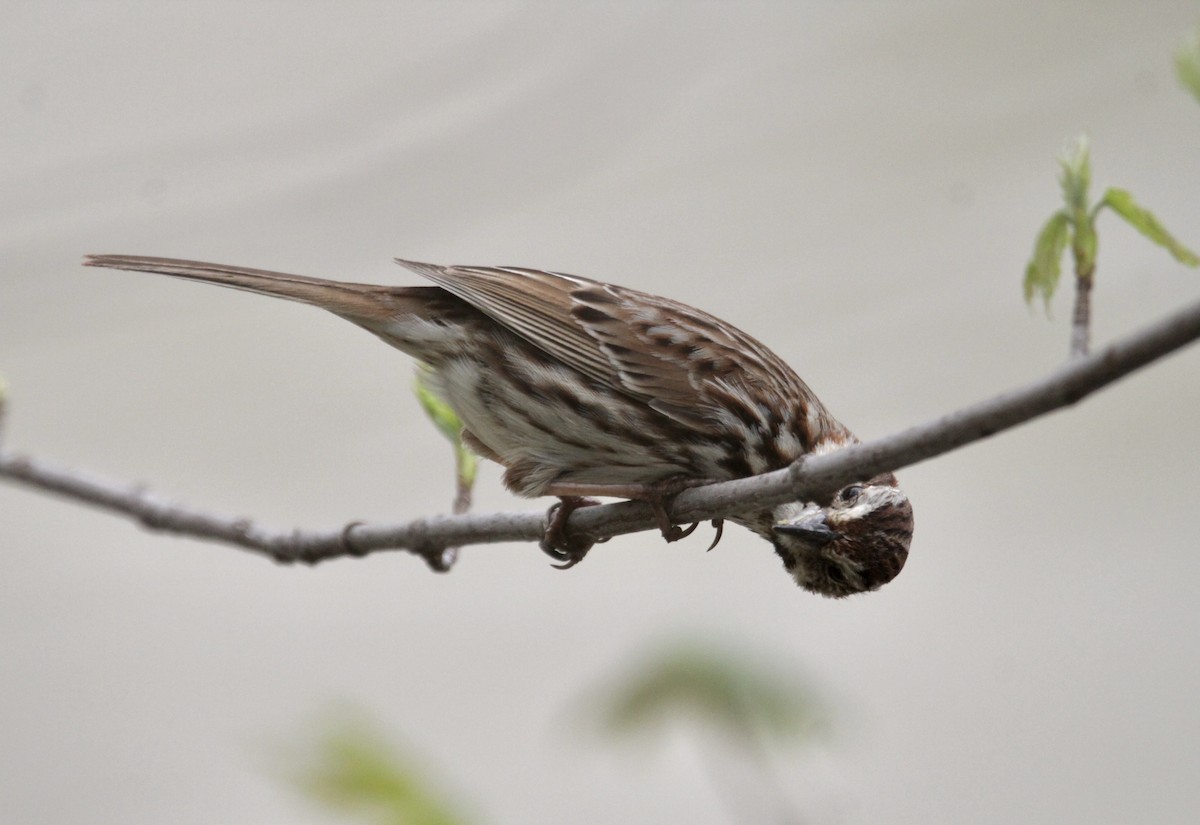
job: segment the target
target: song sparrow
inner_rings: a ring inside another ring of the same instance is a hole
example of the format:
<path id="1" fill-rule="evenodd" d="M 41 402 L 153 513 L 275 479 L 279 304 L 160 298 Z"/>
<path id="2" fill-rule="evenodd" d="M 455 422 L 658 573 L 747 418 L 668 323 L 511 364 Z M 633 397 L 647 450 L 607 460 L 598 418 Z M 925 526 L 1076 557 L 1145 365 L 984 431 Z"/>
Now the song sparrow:
<path id="1" fill-rule="evenodd" d="M 504 484 L 521 496 L 558 495 L 569 508 L 583 504 L 581 496 L 606 495 L 652 501 L 668 541 L 686 534 L 666 521 L 663 498 L 692 483 L 743 477 L 784 467 L 803 454 L 827 452 L 857 441 L 786 364 L 757 340 L 711 315 L 681 303 L 629 289 L 569 275 L 514 267 L 447 267 L 396 259 L 437 286 L 397 287 L 338 282 L 238 267 L 152 257 L 97 255 L 86 258 L 87 265 L 165 274 L 281 297 L 324 308 L 364 328 L 432 367 L 432 386 L 464 421 L 464 438 L 475 451 L 505 466 Z M 884 473 L 820 498 L 750 511 L 729 517 L 770 541 L 797 583 L 812 592 L 837 597 L 875 589 L 897 576 L 906 559 L 913 529 L 912 508 L 893 475 Z M 569 564 L 580 559 L 590 543 L 555 535 L 544 548 Z"/>

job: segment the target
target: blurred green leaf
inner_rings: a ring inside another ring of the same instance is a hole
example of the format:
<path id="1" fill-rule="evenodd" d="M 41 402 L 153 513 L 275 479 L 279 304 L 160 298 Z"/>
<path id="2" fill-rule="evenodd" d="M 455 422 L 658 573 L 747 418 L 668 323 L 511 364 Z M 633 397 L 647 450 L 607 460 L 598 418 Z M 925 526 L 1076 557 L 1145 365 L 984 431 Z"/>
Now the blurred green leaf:
<path id="1" fill-rule="evenodd" d="M 1063 254 L 1069 239 L 1069 219 L 1066 213 L 1060 210 L 1050 217 L 1041 230 L 1036 240 L 1033 255 L 1026 269 L 1024 284 L 1024 293 L 1026 302 L 1031 303 L 1035 294 L 1040 294 L 1048 311 L 1049 305 L 1059 282 Z"/>
<path id="2" fill-rule="evenodd" d="M 688 646 L 676 646 L 650 657 L 610 691 L 600 716 L 606 728 L 617 734 L 648 728 L 676 716 L 687 715 L 744 740 L 754 740 L 764 734 L 803 742 L 827 731 L 827 718 L 822 705 L 807 686 L 711 650 Z"/>
<path id="3" fill-rule="evenodd" d="M 292 781 L 305 794 L 335 810 L 382 825 L 463 825 L 464 821 L 450 811 L 447 805 L 427 790 L 426 784 L 407 768 L 364 723 L 343 720 L 328 727 L 319 740 L 309 764 L 293 774 Z"/>
<path id="4" fill-rule="evenodd" d="M 1196 99 L 1200 102 L 1200 29 L 1195 29 L 1185 40 L 1175 54 L 1175 65 L 1178 78 L 1182 85 L 1189 90 Z"/>
<path id="5" fill-rule="evenodd" d="M 1167 249 L 1178 261 L 1193 267 L 1200 265 L 1200 260 L 1195 253 L 1177 241 L 1161 224 L 1153 213 L 1136 203 L 1131 194 L 1126 190 L 1115 188 L 1109 188 L 1097 208 L 1106 205 L 1147 238 Z"/>
<path id="6" fill-rule="evenodd" d="M 478 459 L 464 444 L 461 437 L 462 423 L 455 411 L 430 388 L 428 379 L 432 370 L 425 364 L 418 364 L 414 384 L 414 391 L 422 409 L 446 439 L 450 441 L 455 451 L 456 472 L 460 487 L 465 487 L 468 491 L 473 485 L 477 476 Z"/>
<path id="7" fill-rule="evenodd" d="M 1085 214 L 1087 210 L 1088 190 L 1090 186 L 1091 176 L 1089 142 L 1086 135 L 1080 135 L 1072 146 L 1067 149 L 1060 157 L 1060 183 L 1062 187 L 1065 202 L 1069 211 L 1076 214 Z"/>
<path id="8" fill-rule="evenodd" d="M 429 385 L 429 378 L 431 374 L 431 368 L 424 364 L 418 364 L 414 384 L 414 391 L 424 411 L 437 428 L 448 440 L 455 442 L 459 441 L 462 424 L 454 410 L 442 399 L 433 392 Z"/>

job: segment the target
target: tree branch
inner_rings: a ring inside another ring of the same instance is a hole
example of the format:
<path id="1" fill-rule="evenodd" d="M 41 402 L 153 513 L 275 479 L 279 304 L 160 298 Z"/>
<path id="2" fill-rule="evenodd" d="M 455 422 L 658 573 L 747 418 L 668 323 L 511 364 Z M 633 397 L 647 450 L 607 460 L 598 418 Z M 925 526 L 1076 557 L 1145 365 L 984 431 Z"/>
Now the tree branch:
<path id="1" fill-rule="evenodd" d="M 683 491 L 674 500 L 669 513 L 679 524 L 706 520 L 825 493 L 858 479 L 908 466 L 990 436 L 1057 409 L 1074 404 L 1091 393 L 1200 338 L 1200 303 L 1196 303 L 1091 355 L 1077 358 L 1047 378 L 889 436 L 819 456 L 806 456 L 784 470 Z M 248 519 L 223 516 L 167 500 L 143 488 L 0 450 L 0 477 L 130 516 L 148 528 L 237 545 L 280 561 L 314 563 L 336 557 L 365 555 L 377 550 L 404 549 L 424 555 L 451 546 L 541 539 L 544 528 L 544 512 L 434 516 L 396 525 L 352 523 L 343 527 L 313 531 L 271 529 Z M 656 522 L 650 508 L 640 501 L 577 509 L 569 518 L 569 529 L 603 538 L 655 528 Z"/>

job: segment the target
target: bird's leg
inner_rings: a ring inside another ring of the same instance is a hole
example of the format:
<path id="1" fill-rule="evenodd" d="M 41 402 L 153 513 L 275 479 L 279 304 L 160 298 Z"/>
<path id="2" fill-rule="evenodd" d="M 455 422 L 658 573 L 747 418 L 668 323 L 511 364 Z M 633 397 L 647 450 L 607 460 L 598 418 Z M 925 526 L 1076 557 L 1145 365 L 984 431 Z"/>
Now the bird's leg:
<path id="1" fill-rule="evenodd" d="M 580 508 L 600 504 L 596 500 L 580 496 L 563 494 L 559 496 L 560 501 L 551 506 L 547 514 L 547 525 L 542 539 L 539 544 L 541 550 L 559 562 L 555 567 L 559 569 L 568 569 L 581 561 L 597 541 L 589 536 L 568 536 L 566 530 L 567 521 L 571 513 Z"/>
<path id="2" fill-rule="evenodd" d="M 666 506 L 672 498 L 684 489 L 705 484 L 708 480 L 682 479 L 666 479 L 654 483 L 597 484 L 559 482 L 553 483 L 544 490 L 548 494 L 562 497 L 603 496 L 642 501 L 650 505 L 662 535 L 667 542 L 677 541 L 690 535 L 699 524 L 695 522 L 685 529 L 674 524 L 667 512 Z M 716 527 L 719 519 L 713 521 Z"/>

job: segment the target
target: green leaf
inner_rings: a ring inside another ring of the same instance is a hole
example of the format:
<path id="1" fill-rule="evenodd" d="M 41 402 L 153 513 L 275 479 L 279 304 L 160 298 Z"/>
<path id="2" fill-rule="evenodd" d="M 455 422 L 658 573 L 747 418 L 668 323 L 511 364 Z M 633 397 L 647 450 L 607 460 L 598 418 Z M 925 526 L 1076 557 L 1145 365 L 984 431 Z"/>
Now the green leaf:
<path id="1" fill-rule="evenodd" d="M 433 392 L 429 385 L 430 368 L 424 364 L 418 364 L 414 384 L 414 392 L 423 410 L 439 431 L 454 446 L 456 470 L 459 483 L 468 489 L 473 486 L 477 474 L 478 458 L 463 443 L 461 435 L 463 427 L 460 419 L 451 406 Z"/>
<path id="2" fill-rule="evenodd" d="M 429 791 L 426 783 L 404 765 L 363 721 L 343 720 L 328 725 L 311 756 L 304 759 L 305 765 L 289 772 L 291 781 L 309 797 L 349 816 L 380 825 L 460 825 L 464 821 L 450 811 L 448 805 Z"/>
<path id="3" fill-rule="evenodd" d="M 1048 310 L 1050 301 L 1057 287 L 1061 272 L 1061 260 L 1069 238 L 1069 218 L 1065 211 L 1060 210 L 1050 217 L 1039 233 L 1035 243 L 1033 255 L 1026 269 L 1024 283 L 1025 302 L 1031 303 L 1035 294 L 1040 294 Z"/>
<path id="4" fill-rule="evenodd" d="M 1175 65 L 1178 79 L 1183 86 L 1190 91 L 1195 98 L 1200 102 L 1200 29 L 1196 29 L 1181 45 L 1175 55 Z"/>
<path id="5" fill-rule="evenodd" d="M 428 379 L 432 370 L 426 365 L 419 363 L 414 382 L 414 391 L 423 410 L 444 437 L 453 442 L 459 441 L 462 427 L 461 421 L 451 406 L 433 392 L 429 386 Z"/>
<path id="6" fill-rule="evenodd" d="M 1200 257 L 1194 252 L 1181 244 L 1163 227 L 1153 213 L 1136 203 L 1130 193 L 1123 189 L 1111 188 L 1106 191 L 1100 205 L 1110 208 L 1147 238 L 1165 248 L 1180 262 L 1193 267 L 1200 265 Z"/>
<path id="7" fill-rule="evenodd" d="M 806 686 L 705 649 L 689 647 L 677 647 L 656 653 L 618 685 L 610 689 L 607 701 L 603 702 L 602 721 L 611 732 L 620 733 L 643 729 L 670 717 L 689 713 L 692 717 L 744 740 L 754 741 L 763 733 L 802 741 L 826 730 L 826 714 L 811 690 Z"/>
<path id="8" fill-rule="evenodd" d="M 1068 211 L 1077 214 L 1084 214 L 1087 209 L 1088 191 L 1091 180 L 1089 141 L 1085 135 L 1080 135 L 1072 146 L 1066 149 L 1059 159 L 1060 167 L 1060 182 Z"/>

